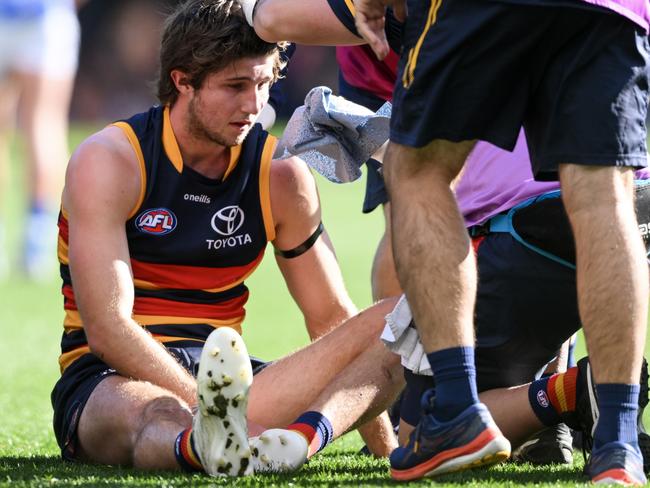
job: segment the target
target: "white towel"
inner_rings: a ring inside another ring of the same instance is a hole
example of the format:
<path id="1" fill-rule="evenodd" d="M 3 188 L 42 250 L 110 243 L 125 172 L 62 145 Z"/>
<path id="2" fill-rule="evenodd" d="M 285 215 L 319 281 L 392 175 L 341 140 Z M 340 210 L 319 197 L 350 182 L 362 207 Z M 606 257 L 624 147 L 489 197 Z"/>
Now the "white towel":
<path id="1" fill-rule="evenodd" d="M 392 106 L 388 101 L 375 113 L 364 107 L 332 94 L 331 89 L 322 86 L 314 88 L 307 94 L 304 105 L 297 108 L 288 123 L 274 155 L 275 158 L 285 158 L 291 155 L 299 156 L 311 167 L 327 179 L 336 183 L 351 182 L 362 176 L 360 168 L 389 138 L 389 123 Z"/>
<path id="2" fill-rule="evenodd" d="M 405 295 L 402 295 L 392 312 L 386 316 L 386 324 L 381 336 L 381 339 L 388 348 L 393 352 L 401 356 L 401 364 L 406 368 L 417 374 L 432 376 L 432 372 L 423 346 L 420 341 L 419 335 L 415 327 L 411 326 L 412 320 L 412 314 Z"/>

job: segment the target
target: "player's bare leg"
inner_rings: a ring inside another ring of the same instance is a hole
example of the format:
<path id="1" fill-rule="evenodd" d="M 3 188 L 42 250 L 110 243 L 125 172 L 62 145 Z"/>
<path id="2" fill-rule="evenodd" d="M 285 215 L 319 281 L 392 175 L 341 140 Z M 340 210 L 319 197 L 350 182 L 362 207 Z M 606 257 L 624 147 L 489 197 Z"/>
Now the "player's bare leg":
<path id="1" fill-rule="evenodd" d="M 401 384 L 401 375 L 395 376 L 392 372 L 400 370 L 399 358 L 388 351 L 380 341 L 379 337 L 383 328 L 385 315 L 391 311 L 397 300 L 384 300 L 359 313 L 326 335 L 300 350 L 273 363 L 257 374 L 250 393 L 249 411 L 249 419 L 256 423 L 270 427 L 283 427 L 292 421 L 314 403 L 339 375 L 368 351 L 380 351 L 379 358 L 375 363 L 359 364 L 359 376 L 371 378 L 363 381 L 375 381 L 381 383 L 372 387 L 393 389 L 395 383 Z"/>
<path id="2" fill-rule="evenodd" d="M 93 392 L 81 415 L 78 428 L 79 444 L 81 448 L 79 459 L 90 462 L 104 464 L 133 466 L 142 469 L 179 469 L 174 454 L 173 445 L 179 433 L 192 425 L 192 413 L 189 406 L 181 399 L 167 390 L 146 382 L 135 381 L 118 376 L 111 376 L 102 381 Z"/>
<path id="3" fill-rule="evenodd" d="M 383 344 L 378 342 L 360 355 L 337 375 L 333 380 L 320 394 L 307 409 L 321 412 L 332 420 L 334 435 L 338 437 L 376 415 L 393 402 L 403 387 L 404 382 L 398 357 L 387 350 Z"/>
<path id="4" fill-rule="evenodd" d="M 607 167 L 592 167 L 566 164 L 560 166 L 560 177 L 565 207 L 571 223 L 576 243 L 578 303 L 588 349 L 592 365 L 600 414 L 594 433 L 594 448 L 586 470 L 594 481 L 605 475 L 608 479 L 619 474 L 624 478 L 632 469 L 620 468 L 610 477 L 609 460 L 615 456 L 635 465 L 642 463 L 638 446 L 636 426 L 639 386 L 638 381 L 646 335 L 649 287 L 648 266 L 644 247 L 638 231 L 633 198 L 633 171 L 629 168 Z M 642 475 L 643 469 L 635 469 Z"/>
<path id="5" fill-rule="evenodd" d="M 378 301 L 385 298 L 398 296 L 402 293 L 396 273 L 392 250 L 390 222 L 390 203 L 388 202 L 383 205 L 383 210 L 385 222 L 385 231 L 378 244 L 373 261 L 371 272 L 371 284 L 373 300 Z M 397 441 L 391 421 L 388 415 L 385 411 L 375 420 L 363 425 L 358 429 L 369 451 L 376 456 L 388 456 L 397 445 Z"/>
<path id="6" fill-rule="evenodd" d="M 383 411 L 376 417 L 370 421 L 358 427 L 358 431 L 371 454 L 378 457 L 388 457 L 390 454 L 398 445 L 397 437 L 395 435 L 393 425 L 387 412 Z"/>
<path id="7" fill-rule="evenodd" d="M 202 470 L 212 475 L 242 476 L 253 473 L 251 453 L 248 443 L 248 428 L 246 416 L 247 397 L 252 378 L 251 364 L 245 345 L 237 332 L 227 326 L 214 331 L 207 339 L 201 355 L 197 379 L 197 399 L 198 407 L 193 415 L 189 405 L 173 393 L 147 382 L 137 381 L 114 375 L 101 381 L 90 396 L 79 421 L 78 432 L 80 450 L 77 454 L 80 459 L 96 463 L 126 465 L 141 469 L 175 469 Z"/>
<path id="8" fill-rule="evenodd" d="M 295 469 L 338 436 L 373 419 L 371 425 L 374 430 L 380 418 L 376 418 L 394 399 L 403 385 L 399 358 L 386 349 L 379 339 L 385 316 L 395 306 L 395 300 L 386 300 L 376 304 L 350 319 L 330 333 L 295 353 L 272 364 L 257 375 L 253 384 L 249 409 L 249 420 L 273 428 L 250 442 L 255 455 L 257 450 L 279 448 L 275 439 L 282 436 L 286 450 L 293 446 L 295 436 L 288 435 L 299 432 L 303 438 L 299 443 L 307 449 L 302 456 L 289 452 L 283 462 L 287 470 Z M 363 433 L 375 435 L 366 438 L 375 454 L 387 454 L 396 444 L 389 421 L 384 434 L 376 430 Z M 266 471 L 262 464 L 255 471 Z"/>
<path id="9" fill-rule="evenodd" d="M 389 297 L 399 296 L 403 293 L 396 272 L 392 246 L 390 217 L 391 209 L 390 201 L 383 205 L 385 225 L 385 231 L 378 244 L 373 261 L 371 273 L 371 283 L 373 300 L 376 301 Z"/>

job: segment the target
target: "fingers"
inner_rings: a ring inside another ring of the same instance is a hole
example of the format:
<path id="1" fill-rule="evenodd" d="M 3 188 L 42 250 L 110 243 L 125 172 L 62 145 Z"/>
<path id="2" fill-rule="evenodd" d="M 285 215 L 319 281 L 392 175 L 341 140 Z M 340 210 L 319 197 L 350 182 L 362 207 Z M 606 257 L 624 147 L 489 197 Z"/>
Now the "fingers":
<path id="1" fill-rule="evenodd" d="M 358 11 L 355 20 L 357 29 L 359 33 L 368 43 L 379 60 L 383 60 L 389 53 L 389 48 L 384 29 L 384 25 L 385 21 L 383 16 L 380 18 L 369 19 L 365 15 Z"/>
<path id="2" fill-rule="evenodd" d="M 384 29 L 385 23 L 385 6 L 386 0 L 355 0 L 355 21 L 358 32 L 368 43 L 380 60 L 384 59 L 389 52 L 389 48 Z"/>

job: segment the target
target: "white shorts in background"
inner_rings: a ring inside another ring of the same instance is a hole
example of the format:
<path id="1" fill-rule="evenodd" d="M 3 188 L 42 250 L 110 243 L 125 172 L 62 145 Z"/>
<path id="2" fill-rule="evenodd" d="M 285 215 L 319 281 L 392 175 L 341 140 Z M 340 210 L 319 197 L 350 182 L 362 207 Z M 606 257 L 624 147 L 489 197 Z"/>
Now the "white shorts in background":
<path id="1" fill-rule="evenodd" d="M 74 9 L 66 5 L 56 4 L 47 7 L 43 14 L 35 17 L 7 17 L 0 15 L 0 79 L 12 72 L 39 74 L 51 79 L 65 79 L 75 75 L 77 67 L 80 36 L 80 29 L 77 15 Z"/>

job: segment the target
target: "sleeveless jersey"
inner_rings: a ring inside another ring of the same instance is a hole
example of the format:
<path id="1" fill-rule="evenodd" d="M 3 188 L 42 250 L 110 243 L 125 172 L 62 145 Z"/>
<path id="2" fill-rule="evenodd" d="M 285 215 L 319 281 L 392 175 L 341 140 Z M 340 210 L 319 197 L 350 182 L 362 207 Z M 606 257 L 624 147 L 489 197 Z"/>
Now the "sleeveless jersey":
<path id="1" fill-rule="evenodd" d="M 154 107 L 148 111 L 114 124 L 125 132 L 139 160 L 141 171 L 141 192 L 139 201 L 125 224 L 135 291 L 133 318 L 161 342 L 204 341 L 215 327 L 230 326 L 241 332 L 248 292 L 244 282 L 262 260 L 267 242 L 276 238 L 271 212 L 269 186 L 270 166 L 276 140 L 255 124 L 242 145 L 231 148 L 231 161 L 221 181 L 206 178 L 184 165 L 170 122 L 168 108 Z M 65 315 L 60 364 L 62 370 L 89 350 L 76 303 L 68 265 L 68 224 L 66 210 L 62 209 L 59 219 L 59 256 L 63 286 Z"/>

